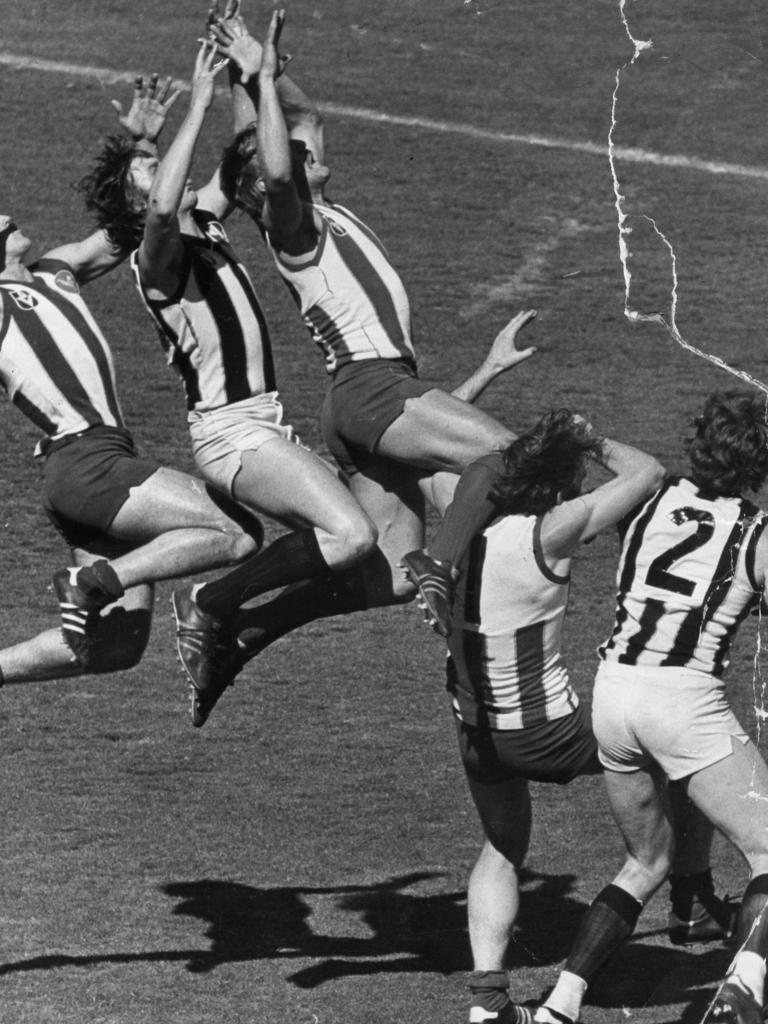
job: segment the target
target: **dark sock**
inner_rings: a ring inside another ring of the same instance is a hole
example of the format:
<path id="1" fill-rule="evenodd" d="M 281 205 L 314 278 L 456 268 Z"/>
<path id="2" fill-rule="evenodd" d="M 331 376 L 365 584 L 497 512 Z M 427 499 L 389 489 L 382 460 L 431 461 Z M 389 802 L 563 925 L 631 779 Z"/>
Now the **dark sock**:
<path id="1" fill-rule="evenodd" d="M 451 503 L 446 510 L 445 515 L 428 547 L 430 556 L 438 561 L 448 562 L 455 567 L 459 565 L 474 536 L 492 521 L 499 512 L 491 496 L 495 482 L 504 471 L 504 463 L 502 453 L 492 453 L 471 464 L 460 477 Z"/>
<path id="2" fill-rule="evenodd" d="M 329 573 L 288 587 L 273 599 L 253 609 L 245 609 L 237 617 L 235 629 L 245 656 L 254 656 L 274 641 L 299 627 L 317 619 L 364 610 L 369 607 L 363 573 L 357 567 L 340 573 Z"/>
<path id="3" fill-rule="evenodd" d="M 328 571 L 328 565 L 323 557 L 314 531 L 309 529 L 290 533 L 278 538 L 264 550 L 254 555 L 220 578 L 204 585 L 197 591 L 195 599 L 200 610 L 222 620 L 235 613 L 245 602 L 262 593 L 319 575 Z"/>
<path id="4" fill-rule="evenodd" d="M 473 1004 L 491 1012 L 496 1012 L 502 1009 L 509 1001 L 508 991 L 509 979 L 506 971 L 474 971 L 470 974 L 468 982 Z"/>
<path id="5" fill-rule="evenodd" d="M 742 899 L 738 923 L 737 944 L 746 951 L 756 953 L 763 957 L 768 956 L 768 874 L 760 874 L 751 879 L 747 886 Z"/>
<path id="6" fill-rule="evenodd" d="M 600 892 L 588 909 L 579 928 L 571 953 L 565 965 L 565 970 L 580 977 L 589 985 L 607 959 L 631 934 L 634 929 L 643 905 L 618 885 L 610 884 Z"/>
<path id="7" fill-rule="evenodd" d="M 107 560 L 99 560 L 91 564 L 80 568 L 77 572 L 77 585 L 90 599 L 104 607 L 123 596 L 124 589 L 116 573 Z"/>
<path id="8" fill-rule="evenodd" d="M 671 908 L 673 913 L 682 920 L 693 920 L 694 910 L 700 915 L 703 908 L 709 909 L 710 905 L 716 900 L 711 868 L 704 871 L 688 875 L 671 875 L 669 879 Z"/>

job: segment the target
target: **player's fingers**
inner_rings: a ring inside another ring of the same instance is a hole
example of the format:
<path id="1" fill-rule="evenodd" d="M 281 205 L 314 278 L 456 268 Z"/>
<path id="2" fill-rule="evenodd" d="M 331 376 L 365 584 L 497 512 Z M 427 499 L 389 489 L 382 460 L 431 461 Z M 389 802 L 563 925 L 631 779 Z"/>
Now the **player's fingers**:
<path id="1" fill-rule="evenodd" d="M 158 102 L 163 104 L 170 90 L 171 82 L 170 76 L 157 86 L 155 97 Z"/>
<path id="2" fill-rule="evenodd" d="M 148 93 L 153 98 L 157 88 L 159 77 L 159 73 L 152 73 L 149 78 Z"/>
<path id="3" fill-rule="evenodd" d="M 110 102 L 115 111 L 117 112 L 118 116 L 122 116 L 123 112 L 123 106 L 121 102 L 113 98 Z"/>

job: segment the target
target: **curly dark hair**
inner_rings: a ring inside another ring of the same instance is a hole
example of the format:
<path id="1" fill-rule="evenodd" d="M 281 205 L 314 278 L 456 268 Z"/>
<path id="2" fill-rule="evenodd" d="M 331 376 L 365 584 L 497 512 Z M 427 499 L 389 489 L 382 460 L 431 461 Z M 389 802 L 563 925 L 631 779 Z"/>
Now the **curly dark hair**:
<path id="1" fill-rule="evenodd" d="M 579 493 L 580 478 L 588 456 L 601 457 L 603 440 L 594 434 L 588 424 L 566 409 L 557 409 L 545 414 L 531 430 L 514 440 L 503 452 L 505 475 L 497 481 L 491 496 L 502 514 L 539 515 L 554 507 L 561 498 L 573 498 Z"/>
<path id="2" fill-rule="evenodd" d="M 713 393 L 706 400 L 702 414 L 694 419 L 695 435 L 685 441 L 692 472 L 691 479 L 703 492 L 718 496 L 741 496 L 746 490 L 757 491 L 768 478 L 768 397 L 745 391 L 733 390 Z"/>
<path id="3" fill-rule="evenodd" d="M 97 222 L 116 246 L 123 250 L 133 250 L 141 243 L 146 209 L 136 202 L 137 197 L 128 179 L 131 162 L 136 153 L 133 142 L 125 136 L 109 135 L 106 140 L 90 171 L 77 183 L 77 188 L 84 196 L 87 209 L 95 213 Z"/>
<path id="4" fill-rule="evenodd" d="M 254 123 L 237 133 L 231 143 L 224 148 L 219 173 L 219 180 L 223 193 L 229 201 L 258 221 L 264 204 L 264 193 L 256 186 L 261 174 L 257 151 L 257 142 L 256 125 Z"/>

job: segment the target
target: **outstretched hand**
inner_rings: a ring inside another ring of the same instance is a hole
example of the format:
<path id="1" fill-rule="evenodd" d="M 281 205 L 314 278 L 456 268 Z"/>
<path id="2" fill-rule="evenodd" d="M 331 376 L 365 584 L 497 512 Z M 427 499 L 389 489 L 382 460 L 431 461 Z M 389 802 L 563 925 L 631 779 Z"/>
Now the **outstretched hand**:
<path id="1" fill-rule="evenodd" d="M 214 92 L 215 77 L 226 64 L 226 60 L 218 59 L 217 46 L 206 38 L 202 43 L 197 55 L 195 66 L 191 82 L 191 105 L 199 102 L 206 110 L 213 100 Z"/>
<path id="2" fill-rule="evenodd" d="M 501 372 L 533 356 L 537 350 L 536 346 L 530 346 L 524 349 L 518 349 L 516 342 L 518 332 L 536 318 L 537 312 L 534 308 L 518 312 L 497 335 L 493 342 L 485 361 L 491 363 Z"/>
<path id="3" fill-rule="evenodd" d="M 153 73 L 149 78 L 147 86 L 143 76 L 137 76 L 134 83 L 134 91 L 130 108 L 125 113 L 122 103 L 116 99 L 111 100 L 111 104 L 116 112 L 119 123 L 135 140 L 143 140 L 154 143 L 162 130 L 168 113 L 180 94 L 180 89 L 172 89 L 172 81 L 170 77 L 161 83 L 157 73 Z"/>
<path id="4" fill-rule="evenodd" d="M 234 19 L 239 16 L 240 4 L 240 0 L 226 0 L 222 12 L 222 5 L 221 0 L 214 0 L 208 11 L 206 24 L 207 30 L 211 29 L 213 25 L 222 20 Z"/>
<path id="5" fill-rule="evenodd" d="M 261 65 L 262 53 L 262 45 L 251 36 L 243 19 L 237 15 L 230 18 L 221 18 L 209 21 L 207 38 L 215 45 L 219 54 L 236 64 L 240 71 L 242 82 L 246 83 L 257 74 Z"/>
<path id="6" fill-rule="evenodd" d="M 273 13 L 266 38 L 264 42 L 260 72 L 262 76 L 277 79 L 283 71 L 286 65 L 291 60 L 290 56 L 281 57 L 278 50 L 280 38 L 285 21 L 285 9 L 276 9 Z"/>

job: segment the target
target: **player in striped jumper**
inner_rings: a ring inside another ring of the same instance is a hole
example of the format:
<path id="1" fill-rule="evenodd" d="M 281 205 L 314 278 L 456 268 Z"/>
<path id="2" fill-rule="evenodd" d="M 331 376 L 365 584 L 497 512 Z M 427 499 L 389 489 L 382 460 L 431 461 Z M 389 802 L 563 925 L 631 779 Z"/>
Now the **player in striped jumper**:
<path id="1" fill-rule="evenodd" d="M 205 42 L 197 54 L 188 113 L 162 160 L 148 159 L 132 164 L 132 184 L 137 203 L 146 205 L 143 236 L 130 261 L 140 294 L 155 323 L 170 363 L 179 371 L 185 386 L 190 431 L 196 463 L 211 484 L 246 508 L 296 527 L 229 573 L 212 582 L 174 592 L 178 652 L 192 684 L 193 725 L 202 726 L 219 693 L 210 691 L 220 630 L 245 602 L 261 593 L 308 578 L 341 571 L 364 558 L 376 545 L 376 528 L 329 465 L 299 443 L 284 418 L 276 387 L 266 320 L 249 277 L 229 243 L 221 222 L 233 208 L 221 190 L 218 170 L 204 187 L 195 192 L 188 183 L 195 147 L 213 98 L 216 51 Z"/>
<path id="2" fill-rule="evenodd" d="M 32 242 L 7 215 L 0 215 L 0 383 L 14 405 L 45 434 L 35 451 L 42 463 L 44 508 L 70 546 L 74 565 L 54 574 L 54 589 L 61 607 L 62 625 L 0 652 L 0 681 L 17 682 L 115 670 L 136 665 L 147 643 L 153 599 L 152 582 L 237 562 L 259 546 L 262 528 L 254 519 L 245 525 L 230 518 L 193 477 L 139 457 L 133 440 L 125 427 L 117 395 L 111 350 L 80 293 L 80 285 L 111 269 L 117 256 L 101 230 L 79 242 L 58 246 L 33 263 L 24 263 Z"/>
<path id="3" fill-rule="evenodd" d="M 768 479 L 768 422 L 764 395 L 734 391 L 710 395 L 688 444 L 690 471 L 686 478 L 669 478 L 624 521 L 614 630 L 601 649 L 593 702 L 593 722 L 610 805 L 627 847 L 627 859 L 621 871 L 590 905 L 558 983 L 534 1019 L 559 1024 L 577 1020 L 586 987 L 616 946 L 631 933 L 643 907 L 668 874 L 673 848 L 666 780 L 675 782 L 743 856 L 751 869 L 738 920 L 738 949 L 704 1019 L 731 1024 L 762 1024 L 768 932 L 768 766 L 734 714 L 722 683 L 732 641 L 745 616 L 762 606 L 768 570 L 768 518 L 743 495 L 756 493 Z"/>
<path id="4" fill-rule="evenodd" d="M 571 683 L 562 650 L 562 634 L 568 599 L 572 555 L 583 543 L 617 522 L 654 491 L 663 478 L 663 468 L 654 458 L 631 447 L 597 436 L 587 422 L 563 409 L 544 416 L 535 427 L 511 443 L 502 456 L 489 456 L 496 478 L 494 521 L 474 538 L 462 560 L 448 644 L 447 681 L 466 778 L 485 833 L 485 842 L 470 877 L 468 892 L 469 933 L 473 959 L 471 1023 L 527 1024 L 533 1011 L 511 1004 L 504 959 L 519 906 L 518 874 L 527 853 L 532 821 L 529 781 L 566 784 L 578 776 L 601 771 L 590 723 Z M 711 832 L 683 797 L 676 808 L 681 832 L 687 832 L 678 852 L 678 871 L 707 872 Z M 606 483 L 582 494 L 589 460 L 596 460 L 612 474 Z M 722 934 L 716 922 L 709 918 L 709 936 Z"/>

